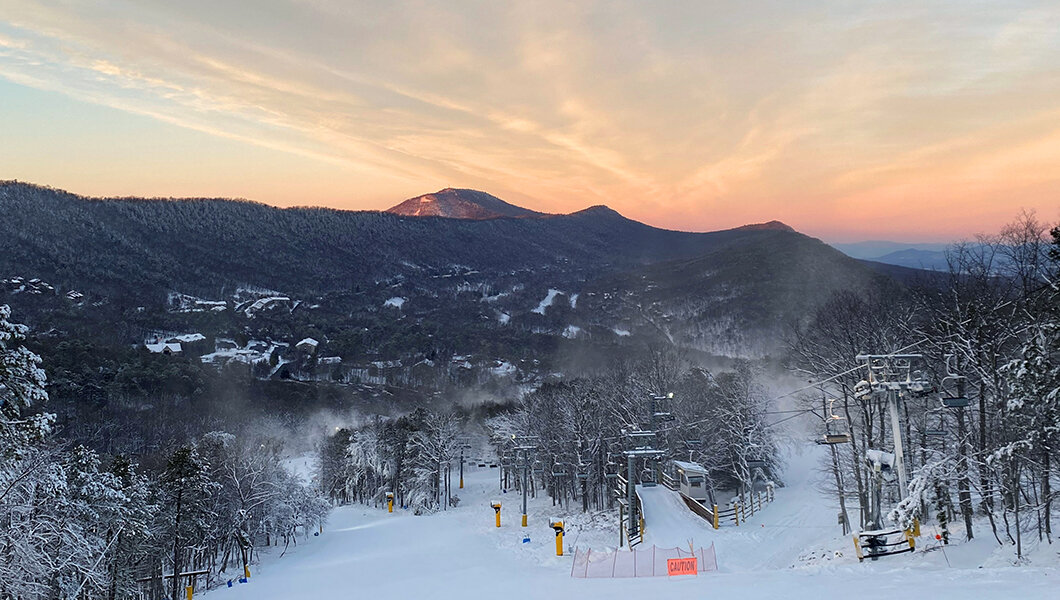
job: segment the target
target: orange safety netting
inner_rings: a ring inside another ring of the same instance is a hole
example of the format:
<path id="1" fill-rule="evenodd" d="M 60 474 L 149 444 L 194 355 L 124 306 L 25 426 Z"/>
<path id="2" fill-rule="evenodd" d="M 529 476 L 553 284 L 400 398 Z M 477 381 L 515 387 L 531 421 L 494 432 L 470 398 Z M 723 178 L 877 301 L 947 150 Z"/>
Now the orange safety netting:
<path id="1" fill-rule="evenodd" d="M 708 549 L 700 548 L 693 552 L 679 548 L 659 548 L 655 546 L 628 550 L 598 551 L 576 549 L 571 574 L 575 578 L 613 578 L 668 576 L 667 559 L 696 557 L 698 573 L 718 571 L 715 551 L 713 543 Z"/>

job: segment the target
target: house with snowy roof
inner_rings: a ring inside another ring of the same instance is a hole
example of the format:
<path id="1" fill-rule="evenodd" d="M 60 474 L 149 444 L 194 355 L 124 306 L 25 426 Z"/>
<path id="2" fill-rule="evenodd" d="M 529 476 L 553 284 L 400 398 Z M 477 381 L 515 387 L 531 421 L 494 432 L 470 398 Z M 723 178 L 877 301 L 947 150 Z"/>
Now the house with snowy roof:
<path id="1" fill-rule="evenodd" d="M 308 354 L 311 354 L 315 352 L 319 344 L 317 340 L 308 337 L 296 343 L 296 349 L 297 349 Z"/>

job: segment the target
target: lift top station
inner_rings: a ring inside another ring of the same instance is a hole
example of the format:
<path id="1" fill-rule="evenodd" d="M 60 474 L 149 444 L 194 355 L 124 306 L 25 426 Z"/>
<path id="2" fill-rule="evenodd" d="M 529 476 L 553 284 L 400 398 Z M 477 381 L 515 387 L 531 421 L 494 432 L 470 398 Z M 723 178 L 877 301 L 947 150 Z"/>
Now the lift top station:
<path id="1" fill-rule="evenodd" d="M 709 498 L 706 485 L 706 476 L 707 472 L 706 468 L 699 464 L 694 462 L 674 461 L 674 465 L 678 476 L 681 493 L 697 501 L 706 502 Z"/>

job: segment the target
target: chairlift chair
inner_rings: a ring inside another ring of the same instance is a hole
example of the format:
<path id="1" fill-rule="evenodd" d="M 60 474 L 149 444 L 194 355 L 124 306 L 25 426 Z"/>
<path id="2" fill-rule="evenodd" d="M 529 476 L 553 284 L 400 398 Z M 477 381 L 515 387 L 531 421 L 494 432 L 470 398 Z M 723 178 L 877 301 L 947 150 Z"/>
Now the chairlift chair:
<path id="1" fill-rule="evenodd" d="M 832 433 L 829 431 L 831 422 L 843 419 L 834 413 L 833 406 L 836 400 L 834 398 L 829 401 L 827 409 L 829 414 L 825 417 L 825 436 L 816 442 L 820 444 L 834 445 L 852 442 L 849 433 Z"/>
<path id="2" fill-rule="evenodd" d="M 967 397 L 959 394 L 955 389 L 958 385 L 966 377 L 954 375 L 948 375 L 942 379 L 940 384 L 941 392 L 941 400 L 944 407 L 949 408 L 963 408 L 969 406 L 970 402 Z"/>
<path id="3" fill-rule="evenodd" d="M 947 432 L 943 427 L 939 429 L 925 429 L 924 435 L 928 437 L 941 437 L 945 436 Z"/>
<path id="4" fill-rule="evenodd" d="M 829 445 L 837 445 L 851 442 L 850 435 L 846 433 L 836 434 L 829 434 L 824 435 L 822 440 L 818 443 Z"/>

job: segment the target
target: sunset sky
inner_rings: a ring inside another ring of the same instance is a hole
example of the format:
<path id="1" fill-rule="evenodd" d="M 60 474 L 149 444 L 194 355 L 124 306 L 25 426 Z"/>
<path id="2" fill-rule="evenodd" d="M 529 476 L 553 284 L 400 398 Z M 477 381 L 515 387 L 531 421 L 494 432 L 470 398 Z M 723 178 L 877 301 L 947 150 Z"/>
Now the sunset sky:
<path id="1" fill-rule="evenodd" d="M 88 195 L 236 196 L 282 206 L 321 205 L 352 209 L 384 209 L 406 198 L 448 187 L 477 188 L 533 210 L 564 213 L 601 203 L 651 225 L 686 230 L 710 230 L 775 219 L 832 242 L 871 239 L 946 241 L 996 229 L 1026 207 L 1051 223 L 1060 220 L 1060 2 L 761 2 L 533 1 L 168 0 L 31 2 L 0 0 L 0 179 L 26 180 Z"/>

